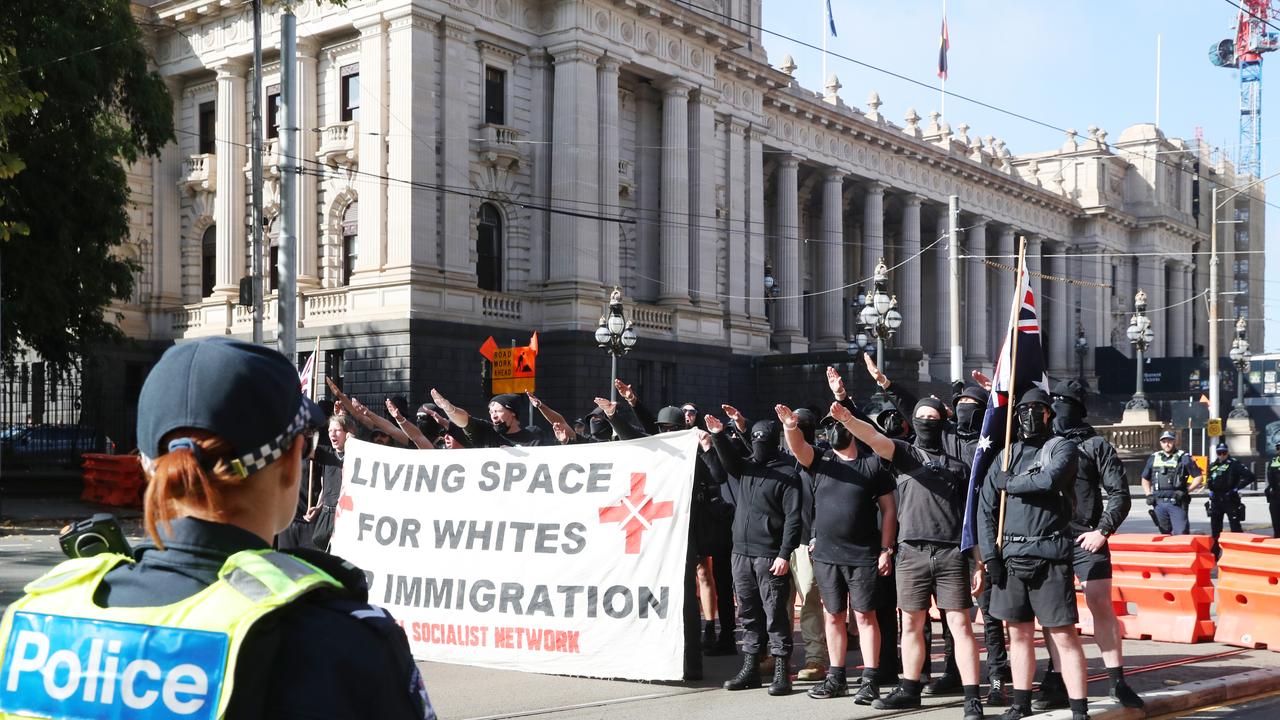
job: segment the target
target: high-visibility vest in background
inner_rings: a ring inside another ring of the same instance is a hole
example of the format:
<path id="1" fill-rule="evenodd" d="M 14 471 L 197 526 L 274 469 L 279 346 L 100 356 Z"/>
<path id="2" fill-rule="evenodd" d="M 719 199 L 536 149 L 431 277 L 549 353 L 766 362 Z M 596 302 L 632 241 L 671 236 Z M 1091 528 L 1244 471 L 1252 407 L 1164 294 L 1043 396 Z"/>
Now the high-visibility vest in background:
<path id="1" fill-rule="evenodd" d="M 271 550 L 247 550 L 231 555 L 222 566 L 217 581 L 191 597 L 169 605 L 150 607 L 99 607 L 92 598 L 107 572 L 131 558 L 110 554 L 67 560 L 25 587 L 26 595 L 9 606 L 0 625 L 0 718 L 128 718 L 202 720 L 223 717 L 230 700 L 237 659 L 242 644 L 256 622 L 269 613 L 317 589 L 342 587 L 330 574 L 295 557 Z"/>

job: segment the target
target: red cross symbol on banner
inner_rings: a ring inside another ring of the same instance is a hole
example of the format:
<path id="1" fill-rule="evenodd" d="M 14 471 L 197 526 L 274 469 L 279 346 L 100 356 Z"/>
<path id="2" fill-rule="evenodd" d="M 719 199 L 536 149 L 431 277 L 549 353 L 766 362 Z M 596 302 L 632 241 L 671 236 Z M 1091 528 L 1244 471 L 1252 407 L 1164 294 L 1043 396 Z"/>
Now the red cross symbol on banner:
<path id="1" fill-rule="evenodd" d="M 670 501 L 655 502 L 653 498 L 645 494 L 646 473 L 632 473 L 630 494 L 621 498 L 618 504 L 599 508 L 599 522 L 618 522 L 626 534 L 625 554 L 636 554 L 640 552 L 642 533 L 652 527 L 652 521 L 659 519 L 672 517 L 674 504 Z"/>

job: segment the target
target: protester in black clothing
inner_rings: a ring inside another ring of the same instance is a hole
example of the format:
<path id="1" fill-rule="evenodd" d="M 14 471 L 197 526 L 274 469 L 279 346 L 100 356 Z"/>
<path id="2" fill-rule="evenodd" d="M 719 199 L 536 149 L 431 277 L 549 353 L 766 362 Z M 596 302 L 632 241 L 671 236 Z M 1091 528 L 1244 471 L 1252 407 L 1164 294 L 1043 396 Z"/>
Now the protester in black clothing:
<path id="1" fill-rule="evenodd" d="M 1266 487 L 1264 493 L 1268 505 L 1273 527 L 1273 537 L 1280 537 L 1280 441 L 1275 444 L 1276 455 L 1268 462 L 1266 473 Z"/>
<path id="2" fill-rule="evenodd" d="M 1034 641 L 1036 620 L 1047 629 L 1069 697 L 1074 720 L 1087 720 L 1087 682 L 1084 656 L 1074 624 L 1078 621 L 1072 574 L 1073 544 L 1071 538 L 1072 502 L 1078 462 L 1075 443 L 1052 435 L 1051 398 L 1043 389 L 1034 388 L 1025 392 L 1014 410 L 1022 440 L 997 453 L 980 491 L 978 514 L 980 551 L 993 585 L 991 615 L 1004 620 L 1009 631 L 1014 691 L 1013 703 L 1003 718 L 1015 720 L 1032 713 L 1031 695 L 1035 669 Z"/>
<path id="3" fill-rule="evenodd" d="M 864 662 L 863 681 L 854 701 L 865 706 L 875 700 L 880 639 L 876 616 L 874 593 L 877 575 L 891 574 L 893 546 L 897 530 L 893 483 L 876 455 L 860 452 L 851 434 L 833 419 L 824 425 L 829 449 L 820 451 L 807 441 L 799 427 L 797 413 L 780 404 L 774 408 L 784 428 L 787 445 L 801 467 L 807 469 L 809 477 L 802 486 L 803 502 L 812 518 L 808 542 L 814 573 L 823 600 L 829 665 L 826 680 L 810 689 L 809 696 L 819 700 L 848 694 L 846 675 L 847 633 L 847 611 L 851 605 L 858 628 L 860 651 Z M 877 515 L 882 529 L 876 531 Z"/>
<path id="4" fill-rule="evenodd" d="M 899 685 L 888 697 L 874 702 L 876 709 L 903 709 L 919 707 L 922 685 L 920 678 L 927 652 L 924 641 L 924 627 L 932 598 L 942 611 L 957 643 L 957 660 L 965 692 L 963 713 L 966 720 L 983 717 L 978 691 L 978 652 L 968 613 L 974 595 L 982 590 L 982 572 L 960 548 L 965 491 L 968 485 L 967 468 L 943 449 L 944 404 L 934 398 L 919 400 L 912 414 L 914 443 L 890 439 L 865 422 L 853 417 L 843 405 L 833 404 L 832 415 L 894 468 L 898 475 L 898 605 L 903 614 L 902 648 L 904 673 Z"/>
<path id="5" fill-rule="evenodd" d="M 1230 455 L 1228 445 L 1220 442 L 1216 449 L 1217 458 L 1208 469 L 1208 480 L 1206 484 L 1209 492 L 1209 498 L 1206 502 L 1206 510 L 1209 516 L 1215 555 L 1220 555 L 1218 540 L 1223 528 L 1223 515 L 1227 517 L 1232 532 L 1241 533 L 1244 516 L 1244 505 L 1239 491 L 1257 480 L 1255 475 L 1241 463 Z"/>
<path id="6" fill-rule="evenodd" d="M 328 420 L 328 433 L 329 445 L 318 444 L 313 454 L 307 476 L 300 482 L 298 503 L 293 520 L 288 527 L 275 537 L 275 546 L 282 550 L 304 549 L 326 551 L 333 527 L 332 512 L 327 516 L 325 529 L 320 533 L 319 517 L 326 504 L 335 506 L 340 495 L 342 478 L 341 473 L 343 451 L 347 438 L 355 433 L 355 424 L 349 415 L 332 415 Z"/>
<path id="7" fill-rule="evenodd" d="M 1077 450 L 1077 469 L 1074 485 L 1074 511 L 1070 526 L 1073 543 L 1073 563 L 1075 575 L 1084 589 L 1084 595 L 1093 619 L 1095 641 L 1101 652 L 1110 680 L 1110 696 L 1126 707 L 1143 707 L 1144 703 L 1124 680 L 1122 634 L 1111 597 L 1112 567 L 1107 540 L 1125 520 L 1131 508 L 1129 486 L 1124 467 L 1115 448 L 1086 421 L 1085 388 L 1078 380 L 1065 380 L 1054 386 L 1052 395 L 1053 427 L 1055 434 L 1074 443 Z M 1042 695 L 1033 702 L 1033 710 L 1039 711 L 1068 706 L 1067 693 L 1060 674 L 1054 671 L 1051 658 L 1050 668 L 1040 686 Z"/>
<path id="8" fill-rule="evenodd" d="M 800 540 L 801 526 L 799 472 L 792 458 L 780 452 L 781 426 L 775 421 L 758 421 L 751 429 L 752 456 L 745 459 L 725 436 L 723 423 L 708 414 L 705 420 L 718 459 L 734 488 L 739 503 L 734 516 L 732 567 L 739 614 L 743 625 L 742 647 L 745 657 L 740 672 L 723 686 L 727 691 L 760 687 L 759 656 L 767 632 L 770 653 L 775 659 L 774 679 L 768 690 L 771 695 L 786 695 L 791 689 L 788 661 L 792 648 L 791 586 L 788 560 Z"/>
<path id="9" fill-rule="evenodd" d="M 519 396 L 512 394 L 500 394 L 493 397 L 488 405 L 489 423 L 471 416 L 464 410 L 454 405 L 435 389 L 431 389 L 431 395 L 436 403 L 448 417 L 450 421 L 464 431 L 471 447 L 488 447 L 535 446 L 545 444 L 546 438 L 541 428 L 534 426 L 527 428 L 522 427 L 518 414 L 520 407 Z"/>

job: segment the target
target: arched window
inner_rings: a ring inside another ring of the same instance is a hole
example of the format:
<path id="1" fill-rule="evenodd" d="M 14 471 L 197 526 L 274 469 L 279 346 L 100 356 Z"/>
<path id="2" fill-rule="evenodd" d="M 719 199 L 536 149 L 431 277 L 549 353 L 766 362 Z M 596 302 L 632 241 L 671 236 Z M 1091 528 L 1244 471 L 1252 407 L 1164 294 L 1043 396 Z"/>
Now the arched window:
<path id="1" fill-rule="evenodd" d="M 212 293 L 216 280 L 216 226 L 210 225 L 203 233 L 201 241 L 201 298 L 209 297 Z"/>
<path id="2" fill-rule="evenodd" d="M 477 258 L 476 268 L 479 288 L 496 292 L 502 290 L 502 271 L 503 267 L 502 254 L 503 234 L 501 217 L 496 207 L 489 203 L 485 203 L 480 206 L 478 215 Z"/>
<path id="3" fill-rule="evenodd" d="M 357 240 L 358 236 L 358 203 L 353 201 L 344 210 L 341 229 L 340 268 L 340 285 L 348 286 L 355 267 L 358 254 Z"/>

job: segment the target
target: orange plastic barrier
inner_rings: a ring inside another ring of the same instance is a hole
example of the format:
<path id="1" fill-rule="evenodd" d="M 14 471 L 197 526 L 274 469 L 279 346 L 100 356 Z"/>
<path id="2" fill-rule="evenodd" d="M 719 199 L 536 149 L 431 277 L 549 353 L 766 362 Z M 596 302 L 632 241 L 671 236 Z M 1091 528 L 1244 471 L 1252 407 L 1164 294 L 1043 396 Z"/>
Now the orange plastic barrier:
<path id="1" fill-rule="evenodd" d="M 1218 564 L 1217 629 L 1214 639 L 1218 642 L 1252 648 L 1265 646 L 1280 652 L 1280 539 L 1246 533 L 1224 533 L 1218 539 L 1223 552 Z"/>
<path id="2" fill-rule="evenodd" d="M 145 479 L 138 456 L 134 455 L 112 455 L 84 453 L 82 457 L 82 468 L 83 489 L 81 498 L 87 501 L 106 505 L 140 507 L 145 486 Z"/>
<path id="3" fill-rule="evenodd" d="M 1112 555 L 1114 600 L 1134 607 L 1135 613 L 1120 612 L 1119 617 L 1124 638 L 1190 643 L 1211 640 L 1214 634 L 1214 622 L 1209 618 L 1214 590 L 1210 574 L 1214 565 L 1211 537 L 1188 535 L 1169 536 L 1159 535 L 1125 534 L 1112 536 L 1108 542 Z"/>

